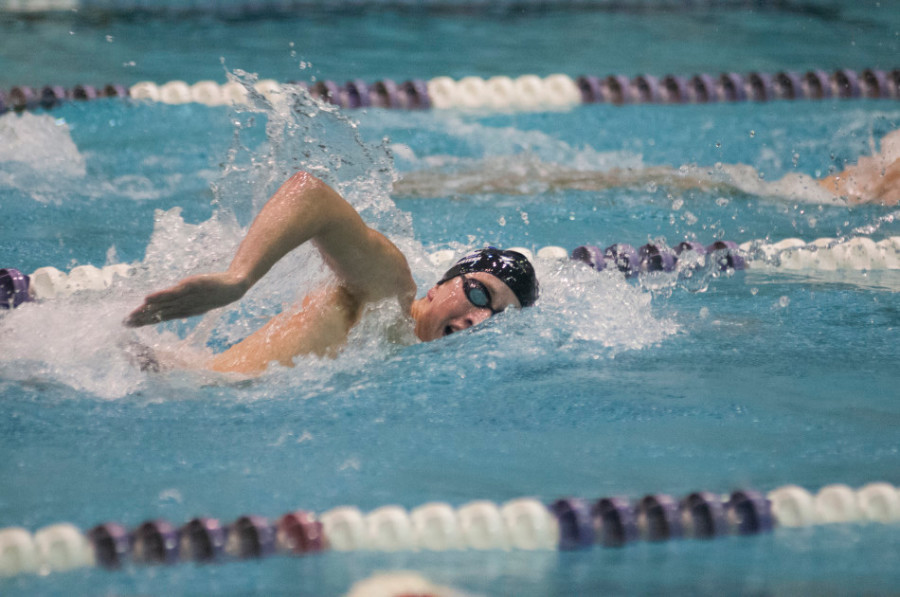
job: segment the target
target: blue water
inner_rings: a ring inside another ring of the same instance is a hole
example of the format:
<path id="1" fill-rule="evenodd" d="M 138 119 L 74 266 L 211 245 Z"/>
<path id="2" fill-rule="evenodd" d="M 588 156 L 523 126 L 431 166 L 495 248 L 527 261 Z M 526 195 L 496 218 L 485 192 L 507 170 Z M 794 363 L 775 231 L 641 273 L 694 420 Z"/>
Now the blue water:
<path id="1" fill-rule="evenodd" d="M 109 16 L 82 10 L 42 19 L 0 14 L 0 86 L 100 84 L 116 82 L 128 85 L 141 81 L 223 79 L 222 58 L 227 65 L 281 81 L 316 78 L 339 80 L 357 79 L 450 77 L 566 73 L 573 77 L 583 74 L 687 74 L 722 71 L 895 68 L 900 44 L 896 35 L 900 18 L 892 3 L 809 0 L 802 2 L 715 3 L 720 8 L 699 5 L 675 10 L 652 11 L 654 2 L 632 2 L 645 10 L 570 10 L 441 12 L 419 11 L 305 10 L 293 16 L 282 14 L 272 18 L 229 19 L 227 13 L 219 17 L 154 19 L 124 10 Z"/>
<path id="2" fill-rule="evenodd" d="M 79 264 L 138 263 L 138 274 L 105 292 L 81 294 L 0 315 L 0 527 L 71 522 L 84 528 L 109 519 L 132 525 L 161 516 L 179 524 L 201 513 L 227 521 L 249 512 L 274 517 L 299 507 L 320 511 L 348 503 L 364 510 L 395 503 L 411 508 L 435 499 L 457 505 L 476 499 L 628 496 L 798 484 L 813 490 L 835 481 L 857 486 L 877 480 L 900 484 L 896 372 L 898 272 L 745 272 L 696 280 L 629 281 L 571 265 L 538 264 L 545 295 L 534 310 L 505 314 L 474 332 L 408 347 L 379 340 L 383 321 L 375 314 L 337 360 L 299 359 L 295 369 L 275 368 L 258 380 L 240 383 L 183 372 L 149 375 L 133 369 L 116 344 L 134 335 L 117 324 L 145 293 L 189 273 L 221 267 L 261 201 L 296 167 L 319 169 L 407 252 L 422 289 L 440 275 L 419 253 L 491 243 L 531 247 L 723 238 L 736 240 L 900 235 L 895 208 L 849 207 L 725 186 L 706 190 L 659 183 L 579 191 L 546 174 L 566 168 L 600 178 L 611 168 L 751 166 L 768 181 L 796 172 L 817 177 L 870 151 L 870 141 L 900 126 L 900 106 L 878 101 L 634 107 L 584 106 L 567 111 L 515 114 L 358 112 L 346 119 L 320 107 L 298 114 L 99 101 L 32 115 L 0 117 L 0 192 L 0 264 L 28 271 L 50 264 L 65 271 Z M 70 20 L 66 17 L 2 21 L 3 76 L 11 84 L 225 78 L 222 64 L 282 80 L 310 74 L 297 65 L 307 59 L 317 75 L 334 79 L 479 74 L 684 71 L 883 66 L 896 55 L 895 13 L 827 5 L 826 15 L 779 11 L 641 14 L 599 12 L 479 17 L 400 13 L 312 15 L 305 19 Z M 898 585 L 896 527 L 875 525 L 840 525 L 709 543 L 688 541 L 576 553 L 329 554 L 215 566 L 94 570 L 0 580 L 2 594 L 338 594 L 378 570 L 407 569 L 473 594 L 556 595 L 619 593 L 790 594 L 891 593 Z M 137 333 L 162 347 L 184 337 L 197 348 L 226 346 L 303 291 L 320 272 L 315 257 L 302 252 L 225 314 Z M 68 57 L 94 51 L 93 66 L 70 69 L 50 50 L 5 63 L 34 38 L 72 27 L 73 36 L 54 36 Z M 726 45 L 711 39 L 700 52 L 676 42 L 673 20 L 708 34 L 729 25 Z M 565 50 L 537 51 L 593 21 L 614 24 Z M 798 23 L 832 41 L 809 36 L 789 49 L 776 37 Z M 522 179 L 516 189 L 490 191 L 491 180 Z M 363 51 L 392 30 L 394 47 Z M 652 53 L 606 53 L 605 48 L 654 47 Z M 346 32 L 347 43 L 327 44 L 329 33 Z"/>

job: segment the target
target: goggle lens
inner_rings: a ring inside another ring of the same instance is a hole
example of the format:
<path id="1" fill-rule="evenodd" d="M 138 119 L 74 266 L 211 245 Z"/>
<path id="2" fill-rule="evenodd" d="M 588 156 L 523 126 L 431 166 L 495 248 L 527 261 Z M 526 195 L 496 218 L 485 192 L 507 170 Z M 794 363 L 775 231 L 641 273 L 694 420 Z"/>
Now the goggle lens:
<path id="1" fill-rule="evenodd" d="M 465 295 L 471 304 L 479 308 L 487 308 L 494 314 L 499 313 L 492 306 L 492 298 L 489 289 L 479 280 L 463 277 L 463 284 Z"/>

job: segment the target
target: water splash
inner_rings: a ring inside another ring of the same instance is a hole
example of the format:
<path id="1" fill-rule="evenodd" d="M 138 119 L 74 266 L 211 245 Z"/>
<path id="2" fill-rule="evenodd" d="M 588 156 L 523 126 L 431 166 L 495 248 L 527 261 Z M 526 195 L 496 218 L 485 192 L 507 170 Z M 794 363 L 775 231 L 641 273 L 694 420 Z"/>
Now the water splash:
<path id="1" fill-rule="evenodd" d="M 0 165 L 0 187 L 9 187 L 27 192 L 38 201 L 46 202 L 59 199 L 59 185 L 69 185 L 86 177 L 86 161 L 73 141 L 68 123 L 63 119 L 55 118 L 45 114 L 34 114 L 27 112 L 19 114 L 11 112 L 0 117 Z"/>
<path id="2" fill-rule="evenodd" d="M 228 75 L 229 79 L 242 85 L 247 91 L 249 104 L 236 107 L 233 122 L 235 129 L 234 140 L 221 176 L 215 183 L 215 193 L 218 206 L 237 212 L 255 214 L 281 183 L 297 170 L 305 170 L 317 176 L 340 192 L 372 226 L 390 236 L 412 237 L 412 223 L 408 215 L 398 210 L 389 195 L 395 176 L 392 158 L 386 142 L 371 144 L 361 139 L 357 123 L 341 113 L 337 107 L 314 99 L 300 86 L 284 85 L 278 93 L 265 96 L 253 89 L 258 77 L 237 69 Z M 265 131 L 265 139 L 254 147 L 255 131 L 262 126 Z"/>
<path id="3" fill-rule="evenodd" d="M 541 131 L 492 126 L 453 115 L 425 116 L 414 114 L 409 116 L 417 128 L 447 139 L 441 144 L 453 147 L 453 155 L 437 154 L 419 156 L 409 145 L 397 144 L 392 147 L 402 172 L 393 189 L 395 195 L 403 197 L 439 197 L 458 194 L 486 194 L 529 195 L 564 189 L 592 191 L 620 188 L 643 188 L 652 194 L 660 187 L 681 190 L 697 190 L 728 195 L 744 194 L 800 203 L 845 205 L 845 201 L 823 188 L 815 177 L 791 171 L 778 180 L 768 181 L 759 168 L 748 164 L 682 165 L 678 167 L 646 164 L 642 155 L 628 151 L 599 151 L 588 145 L 574 146 Z M 395 114 L 385 114 L 378 123 L 388 130 L 401 127 Z M 778 155 L 760 156 L 761 164 L 775 160 Z"/>
<path id="4" fill-rule="evenodd" d="M 90 293 L 44 303 L 28 303 L 12 312 L 0 315 L 0 378 L 25 383 L 55 383 L 105 399 L 117 398 L 139 391 L 146 383 L 146 377 L 128 361 L 122 347 L 128 335 L 120 323 L 122 315 L 126 310 L 126 303 L 113 292 L 102 293 Z"/>
<path id="5" fill-rule="evenodd" d="M 238 71 L 229 77 L 245 86 L 251 102 L 229 116 L 234 135 L 220 171 L 212 176 L 213 214 L 206 221 L 189 222 L 180 207 L 156 211 L 152 235 L 134 277 L 103 292 L 88 292 L 57 301 L 30 305 L 0 318 L 0 337 L 14 338 L 0 349 L 0 372 L 4 378 L 24 383 L 34 379 L 55 383 L 102 398 L 116 398 L 137 393 L 152 396 L 195 393 L 205 384 L 231 384 L 230 378 L 199 373 L 165 372 L 149 376 L 137 368 L 127 347 L 137 342 L 164 356 L 200 360 L 248 335 L 269 317 L 306 294 L 331 276 L 313 247 L 302 247 L 285 258 L 238 303 L 200 318 L 137 330 L 124 329 L 119 323 L 147 292 L 169 285 L 185 275 L 225 269 L 254 214 L 283 180 L 299 169 L 312 172 L 339 190 L 373 227 L 385 233 L 407 255 L 414 276 L 424 290 L 441 275 L 412 231 L 411 217 L 396 207 L 390 196 L 396 177 L 388 142 L 365 143 L 356 124 L 329 105 L 316 101 L 300 88 L 285 87 L 280 95 L 267 97 L 254 91 L 255 76 Z M 346 349 L 335 359 L 299 356 L 293 368 L 273 367 L 241 394 L 242 400 L 287 395 L 302 397 L 330 391 L 335 384 L 366 385 L 365 373 L 380 364 L 409 359 L 426 374 L 440 376 L 475 354 L 504 354 L 513 349 L 538 362 L 559 348 L 602 357 L 655 344 L 678 330 L 674 323 L 654 317 L 651 294 L 616 277 L 596 274 L 575 264 L 538 263 L 543 289 L 541 307 L 503 315 L 480 330 L 442 340 L 422 349 L 413 346 L 412 324 L 391 301 L 370 307 L 350 335 Z M 559 145 L 536 133 L 533 145 L 548 155 L 560 151 Z M 595 155 L 589 160 L 594 167 L 607 158 Z M 450 243 L 459 254 L 472 247 Z M 434 350 L 449 358 L 431 359 Z M 500 145 L 513 142 L 515 130 Z M 500 360 L 500 368 L 513 365 Z"/>
<path id="6" fill-rule="evenodd" d="M 791 173 L 776 181 L 766 181 L 757 169 L 745 164 L 725 165 L 719 164 L 712 168 L 685 165 L 678 168 L 645 165 L 632 154 L 607 154 L 608 163 L 598 168 L 577 168 L 561 163 L 545 161 L 530 152 L 512 156 L 492 156 L 479 159 L 444 157 L 420 160 L 426 167 L 403 174 L 394 186 L 395 195 L 409 197 L 438 197 L 459 194 L 483 194 L 530 195 L 565 189 L 596 191 L 620 188 L 646 189 L 651 195 L 660 187 L 681 190 L 696 190 L 727 195 L 744 194 L 811 204 L 844 205 L 845 201 L 824 189 L 815 178 L 799 173 Z"/>

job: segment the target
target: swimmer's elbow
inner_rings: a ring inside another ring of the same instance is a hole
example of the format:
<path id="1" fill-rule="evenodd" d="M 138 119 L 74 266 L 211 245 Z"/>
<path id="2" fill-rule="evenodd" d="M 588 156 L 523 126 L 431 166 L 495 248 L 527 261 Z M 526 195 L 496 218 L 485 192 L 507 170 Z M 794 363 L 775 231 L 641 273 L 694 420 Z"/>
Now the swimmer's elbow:
<path id="1" fill-rule="evenodd" d="M 330 186 L 319 178 L 307 171 L 297 170 L 286 182 L 287 186 L 297 193 L 305 194 L 307 193 L 328 191 L 335 192 Z"/>

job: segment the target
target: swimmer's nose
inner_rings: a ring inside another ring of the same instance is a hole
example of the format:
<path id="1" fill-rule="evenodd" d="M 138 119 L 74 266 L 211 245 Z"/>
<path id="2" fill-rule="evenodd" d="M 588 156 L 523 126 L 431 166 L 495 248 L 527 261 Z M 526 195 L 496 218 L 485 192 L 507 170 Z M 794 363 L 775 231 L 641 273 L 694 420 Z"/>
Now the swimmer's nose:
<path id="1" fill-rule="evenodd" d="M 464 315 L 466 316 L 459 317 L 452 320 L 444 327 L 444 336 L 467 329 L 483 321 L 487 317 L 479 317 L 472 315 Z"/>
<path id="2" fill-rule="evenodd" d="M 450 323 L 445 327 L 444 331 L 444 335 L 447 336 L 453 333 L 461 331 L 467 329 L 474 324 L 468 319 L 463 320 L 455 320 Z"/>
<path id="3" fill-rule="evenodd" d="M 473 324 L 469 323 L 463 323 L 455 322 L 445 326 L 444 331 L 444 337 L 449 335 L 469 328 Z"/>

